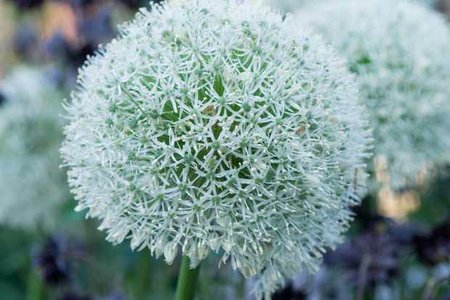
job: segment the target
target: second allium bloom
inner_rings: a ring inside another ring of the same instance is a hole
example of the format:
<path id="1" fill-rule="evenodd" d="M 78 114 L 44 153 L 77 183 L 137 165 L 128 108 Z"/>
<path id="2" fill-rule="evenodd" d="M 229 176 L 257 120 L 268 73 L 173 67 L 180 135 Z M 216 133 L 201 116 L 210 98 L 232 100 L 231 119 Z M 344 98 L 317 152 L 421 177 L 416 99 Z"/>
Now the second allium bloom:
<path id="1" fill-rule="evenodd" d="M 413 2 L 400 0 L 340 0 L 308 6 L 297 17 L 300 22 L 307 22 L 331 42 L 348 60 L 350 69 L 358 78 L 362 102 L 367 108 L 375 140 L 375 155 L 386 158 L 391 184 L 396 190 L 415 184 L 418 173 L 431 164 L 443 164 L 450 160 L 450 134 L 450 31 L 447 23 L 441 16 L 427 8 Z"/>
<path id="2" fill-rule="evenodd" d="M 32 231 L 37 230 L 46 232 L 52 230 L 60 223 L 64 205 L 69 195 L 65 173 L 59 167 L 61 163 L 59 152 L 64 122 L 60 117 L 63 93 L 49 81 L 43 70 L 18 66 L 14 71 L 9 73 L 6 78 L 0 81 L 0 93 L 3 100 L 0 105 L 0 224 Z"/>
<path id="3" fill-rule="evenodd" d="M 358 95 L 344 64 L 317 38 L 306 33 L 287 20 L 263 7 L 232 1 L 196 0 L 140 13 L 133 22 L 123 27 L 122 35 L 89 61 L 80 73 L 78 90 L 74 93 L 68 109 L 70 120 L 62 152 L 69 169 L 69 180 L 79 202 L 78 209 L 88 209 L 88 215 L 102 220 L 101 228 L 107 231 L 109 240 L 117 244 L 130 237 L 132 249 L 148 247 L 156 256 L 163 255 L 170 264 L 180 249 L 196 265 L 212 251 L 218 251 L 246 276 L 260 275 L 256 295 L 269 294 L 288 276 L 305 267 L 315 269 L 326 248 L 337 244 L 350 219 L 349 207 L 358 203 L 357 191 L 361 188 L 361 178 L 368 137 L 360 107 L 355 104 Z"/>

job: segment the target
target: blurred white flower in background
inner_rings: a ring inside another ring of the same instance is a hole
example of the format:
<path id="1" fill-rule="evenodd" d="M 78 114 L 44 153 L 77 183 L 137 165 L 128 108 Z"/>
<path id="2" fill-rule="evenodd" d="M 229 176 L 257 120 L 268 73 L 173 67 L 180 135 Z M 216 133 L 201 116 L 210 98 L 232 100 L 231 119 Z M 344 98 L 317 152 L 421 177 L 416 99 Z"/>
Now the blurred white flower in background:
<path id="1" fill-rule="evenodd" d="M 307 5 L 314 4 L 318 4 L 320 3 L 325 5 L 330 4 L 334 2 L 338 2 L 341 0 L 252 0 L 255 1 L 263 2 L 276 9 L 282 12 L 289 12 L 293 13 Z M 437 4 L 438 0 L 410 0 L 408 1 L 419 3 L 426 6 L 433 7 Z M 362 3 L 366 0 L 361 0 Z M 400 1 L 406 1 L 402 0 Z"/>
<path id="2" fill-rule="evenodd" d="M 319 2 L 325 2 L 328 0 L 260 0 L 263 1 L 270 6 L 282 12 L 294 12 L 297 10 L 310 3 Z M 328 1 L 332 1 L 334 0 L 330 0 Z"/>
<path id="3" fill-rule="evenodd" d="M 18 67 L 4 79 L 0 81 L 0 92 L 3 99 L 0 110 L 0 224 L 31 230 L 40 228 L 44 230 L 52 228 L 56 223 L 62 208 L 69 195 L 64 171 L 60 169 L 59 147 L 62 140 L 62 131 L 63 123 L 59 115 L 62 110 L 62 95 L 56 88 L 51 85 L 41 70 L 23 67 Z"/>
<path id="4" fill-rule="evenodd" d="M 263 2 L 274 8 L 282 12 L 287 12 L 294 13 L 298 10 L 306 6 L 306 5 L 323 3 L 321 4 L 330 4 L 341 0 L 252 0 L 255 1 Z M 439 0 L 408 0 L 414 2 L 430 7 L 435 7 Z M 362 0 L 360 1 L 366 1 Z M 402 0 L 400 1 L 406 1 Z"/>
<path id="5" fill-rule="evenodd" d="M 431 164 L 448 162 L 450 155 L 450 33 L 448 25 L 440 15 L 423 6 L 407 1 L 375 0 L 339 0 L 326 3 L 308 6 L 296 15 L 297 20 L 309 24 L 326 38 L 347 57 L 350 69 L 358 78 L 362 102 L 368 109 L 375 139 L 375 154 L 386 159 L 391 184 L 395 188 L 401 188 L 414 182 L 419 172 Z"/>
<path id="6" fill-rule="evenodd" d="M 410 0 L 410 1 L 425 5 L 430 7 L 434 7 L 438 2 L 438 0 Z"/>

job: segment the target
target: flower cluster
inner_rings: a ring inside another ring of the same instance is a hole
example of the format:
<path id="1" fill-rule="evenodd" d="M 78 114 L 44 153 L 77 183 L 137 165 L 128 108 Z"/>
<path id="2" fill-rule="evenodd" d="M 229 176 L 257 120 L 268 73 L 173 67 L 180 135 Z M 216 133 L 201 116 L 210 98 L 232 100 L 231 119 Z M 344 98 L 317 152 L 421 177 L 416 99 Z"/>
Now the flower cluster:
<path id="1" fill-rule="evenodd" d="M 60 118 L 62 95 L 56 89 L 46 82 L 42 71 L 22 67 L 17 69 L 4 80 L 0 82 L 0 90 L 5 99 L 0 109 L 0 223 L 27 229 L 34 229 L 38 226 L 48 228 L 54 224 L 59 210 L 68 196 L 68 191 L 65 173 L 59 168 L 60 162 L 58 151 L 62 138 L 63 123 Z"/>
<path id="2" fill-rule="evenodd" d="M 412 182 L 420 171 L 432 163 L 441 163 L 449 160 L 450 138 L 449 134 L 450 128 L 450 56 L 444 53 L 450 53 L 450 31 L 448 25 L 442 17 L 425 7 L 408 1 L 372 0 L 365 1 L 353 0 L 341 0 L 328 3 L 309 6 L 296 16 L 300 22 L 306 21 L 322 34 L 347 57 L 350 69 L 358 78 L 362 101 L 368 109 L 371 125 L 374 131 L 376 155 L 387 158 L 390 180 L 394 188 L 400 188 Z"/>
<path id="3" fill-rule="evenodd" d="M 222 253 L 224 262 L 228 260 L 247 277 L 257 275 L 256 297 L 267 296 L 300 268 L 316 269 L 325 250 L 336 245 L 351 219 L 350 207 L 358 203 L 364 177 L 364 161 L 370 139 L 362 111 L 357 102 L 357 89 L 343 62 L 317 37 L 297 27 L 295 23 L 263 6 L 234 0 L 190 0 L 140 12 L 134 21 L 122 27 L 122 34 L 89 60 L 79 73 L 79 85 L 68 106 L 69 125 L 65 129 L 66 138 L 62 150 L 70 184 L 78 202 L 77 210 L 87 209 L 89 217 L 99 218 L 108 240 L 117 243 L 130 238 L 132 248 L 149 248 L 155 256 L 163 255 L 168 263 L 172 262 L 180 249 L 196 265 L 212 251 Z"/>

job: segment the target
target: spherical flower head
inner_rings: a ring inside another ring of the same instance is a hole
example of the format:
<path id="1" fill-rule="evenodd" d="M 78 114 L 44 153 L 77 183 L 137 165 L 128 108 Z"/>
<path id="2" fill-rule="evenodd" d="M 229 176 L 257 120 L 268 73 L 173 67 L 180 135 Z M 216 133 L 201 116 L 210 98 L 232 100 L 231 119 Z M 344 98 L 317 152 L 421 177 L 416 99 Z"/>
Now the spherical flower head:
<path id="1" fill-rule="evenodd" d="M 157 256 L 163 255 L 170 264 L 180 250 L 196 265 L 212 251 L 219 252 L 246 276 L 260 275 L 256 291 L 257 296 L 268 295 L 288 276 L 303 268 L 315 269 L 324 251 L 338 242 L 350 219 L 349 207 L 357 203 L 369 137 L 361 109 L 357 104 L 357 90 L 345 66 L 320 39 L 300 29 L 292 22 L 262 6 L 240 1 L 191 0 L 162 7 L 156 6 L 149 12 L 142 9 L 134 21 L 122 27 L 122 35 L 89 60 L 79 74 L 79 88 L 73 95 L 68 111 L 70 123 L 65 129 L 66 139 L 62 149 L 71 185 L 78 201 L 78 210 L 88 209 L 88 216 L 101 219 L 101 228 L 108 232 L 107 239 L 115 243 L 131 238 L 131 248 L 148 248 Z"/>
<path id="2" fill-rule="evenodd" d="M 323 4 L 308 6 L 297 16 L 298 20 L 306 21 L 337 47 L 348 60 L 349 68 L 358 78 L 362 102 L 367 107 L 374 134 L 376 156 L 386 158 L 391 185 L 395 188 L 400 188 L 414 183 L 417 174 L 432 163 L 442 163 L 448 161 L 450 152 L 450 83 L 450 33 L 448 25 L 438 14 L 424 7 L 409 1 L 371 0 L 366 1 L 352 0 L 341 0 Z"/>
<path id="3" fill-rule="evenodd" d="M 63 123 L 60 118 L 62 95 L 52 86 L 48 83 L 42 71 L 23 67 L 19 67 L 0 83 L 0 92 L 4 95 L 5 101 L 0 107 L 0 224 L 30 230 L 40 227 L 44 230 L 50 229 L 56 224 L 60 210 L 69 194 L 64 171 L 60 169 L 59 149 L 62 138 Z"/>

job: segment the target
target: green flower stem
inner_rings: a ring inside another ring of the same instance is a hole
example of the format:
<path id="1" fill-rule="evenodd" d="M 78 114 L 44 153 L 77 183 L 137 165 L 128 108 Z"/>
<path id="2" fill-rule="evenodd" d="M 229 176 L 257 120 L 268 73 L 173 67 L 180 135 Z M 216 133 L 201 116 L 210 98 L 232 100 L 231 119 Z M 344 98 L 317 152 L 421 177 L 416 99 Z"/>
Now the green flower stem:
<path id="1" fill-rule="evenodd" d="M 175 300 L 193 300 L 195 295 L 195 290 L 200 268 L 200 265 L 193 269 L 190 268 L 190 262 L 189 257 L 183 256 L 180 268 Z"/>
<path id="2" fill-rule="evenodd" d="M 151 270 L 153 266 L 151 264 L 151 258 L 147 255 L 147 252 L 142 253 L 140 258 L 136 276 L 134 291 L 135 293 L 136 299 L 147 299 L 146 296 L 148 292 L 148 287 L 151 280 Z"/>
<path id="3" fill-rule="evenodd" d="M 41 300 L 45 299 L 45 292 L 42 280 L 37 272 L 33 267 L 31 264 L 30 266 L 28 282 L 27 300 Z"/>

